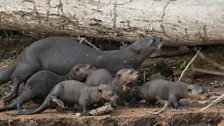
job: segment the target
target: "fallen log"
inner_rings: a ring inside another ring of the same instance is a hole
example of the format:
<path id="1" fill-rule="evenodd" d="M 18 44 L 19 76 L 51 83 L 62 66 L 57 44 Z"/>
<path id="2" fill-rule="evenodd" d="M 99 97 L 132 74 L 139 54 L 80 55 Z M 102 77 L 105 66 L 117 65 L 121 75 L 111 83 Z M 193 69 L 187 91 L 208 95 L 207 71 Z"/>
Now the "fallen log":
<path id="1" fill-rule="evenodd" d="M 211 44 L 224 43 L 224 36 L 223 32 L 224 26 L 224 16 L 223 12 L 224 8 L 224 1 L 222 0 L 174 0 L 139 0 L 135 1 L 131 0 L 105 0 L 101 1 L 97 0 L 30 0 L 0 0 L 0 29 L 9 29 L 21 31 L 34 32 L 42 33 L 52 35 L 63 35 L 92 37 L 103 38 L 122 41 L 134 41 L 141 37 L 151 35 L 157 35 L 163 37 L 165 41 L 165 45 L 173 46 L 174 45 L 198 45 Z"/>

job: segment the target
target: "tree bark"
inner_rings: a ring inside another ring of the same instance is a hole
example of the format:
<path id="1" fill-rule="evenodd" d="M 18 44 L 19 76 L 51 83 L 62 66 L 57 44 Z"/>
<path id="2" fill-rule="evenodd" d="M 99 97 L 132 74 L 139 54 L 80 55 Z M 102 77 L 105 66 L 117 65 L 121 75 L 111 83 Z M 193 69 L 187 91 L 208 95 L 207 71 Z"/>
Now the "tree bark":
<path id="1" fill-rule="evenodd" d="M 224 0 L 0 0 L 0 28 L 5 29 L 10 29 L 24 31 L 29 31 L 53 35 L 58 34 L 63 34 L 75 36 L 97 37 L 125 41 L 134 41 L 144 36 L 155 35 L 163 37 L 165 41 L 165 45 L 192 45 L 211 44 L 224 43 Z"/>

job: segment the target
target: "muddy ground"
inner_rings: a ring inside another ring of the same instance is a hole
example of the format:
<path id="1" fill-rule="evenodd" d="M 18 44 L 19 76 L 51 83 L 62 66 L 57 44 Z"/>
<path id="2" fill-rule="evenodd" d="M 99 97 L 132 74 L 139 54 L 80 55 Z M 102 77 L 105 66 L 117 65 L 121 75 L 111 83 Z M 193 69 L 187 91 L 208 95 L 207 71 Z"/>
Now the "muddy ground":
<path id="1" fill-rule="evenodd" d="M 18 126 L 43 125 L 55 125 L 53 126 L 62 125 L 71 125 L 84 126 L 89 125 L 94 126 L 98 125 L 113 126 L 127 126 L 131 125 L 140 126 L 163 125 L 209 125 L 224 125 L 224 110 L 223 106 L 224 101 L 219 102 L 218 104 L 202 112 L 199 112 L 200 108 L 207 105 L 211 101 L 219 96 L 223 93 L 224 85 L 224 81 L 223 76 L 211 75 L 200 73 L 192 71 L 190 67 L 182 81 L 190 83 L 194 83 L 206 87 L 211 95 L 209 99 L 205 101 L 199 101 L 188 99 L 181 100 L 182 105 L 188 105 L 190 109 L 175 110 L 170 108 L 163 113 L 157 116 L 151 115 L 148 113 L 159 109 L 162 106 L 148 106 L 144 105 L 144 101 L 140 103 L 140 108 L 125 108 L 121 110 L 115 110 L 111 113 L 107 115 L 99 116 L 79 116 L 72 112 L 62 113 L 57 112 L 53 109 L 49 109 L 41 114 L 31 115 L 27 115 L 15 116 L 16 110 L 8 111 L 0 113 L 0 125 L 14 125 Z M 166 79 L 171 80 L 178 78 L 182 70 L 194 55 L 194 52 L 184 56 L 171 57 L 167 58 L 160 58 L 146 59 L 144 63 L 139 68 L 142 74 L 139 84 L 141 84 L 153 78 L 158 77 L 158 73 L 166 78 Z M 1 42 L 0 47 L 0 67 L 4 67 L 13 62 L 18 55 L 24 47 L 28 46 L 30 43 L 18 43 L 9 42 L 11 43 L 4 42 L 6 43 Z M 224 45 L 216 45 L 214 46 L 203 46 L 202 52 L 208 57 L 214 61 L 224 66 Z M 194 67 L 224 72 L 212 66 L 207 62 L 199 58 L 198 57 L 194 63 Z M 6 95 L 10 90 L 10 82 L 5 84 L 0 85 L 0 98 Z M 96 45 L 102 49 L 108 49 L 111 43 L 109 42 L 105 44 Z M 37 107 L 31 103 L 27 103 L 29 108 Z M 116 49 L 123 46 L 126 44 L 116 44 Z M 32 39 L 28 41 L 32 41 L 36 39 Z"/>

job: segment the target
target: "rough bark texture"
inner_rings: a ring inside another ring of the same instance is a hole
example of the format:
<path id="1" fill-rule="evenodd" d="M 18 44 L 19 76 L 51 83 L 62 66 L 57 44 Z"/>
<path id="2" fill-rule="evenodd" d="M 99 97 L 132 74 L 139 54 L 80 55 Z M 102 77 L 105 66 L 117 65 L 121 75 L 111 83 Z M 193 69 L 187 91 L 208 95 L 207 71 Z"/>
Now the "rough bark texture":
<path id="1" fill-rule="evenodd" d="M 79 36 L 100 37 L 112 39 L 116 40 L 133 41 L 140 37 L 154 34 L 163 37 L 168 45 L 189 45 L 208 44 L 223 43 L 224 37 L 223 31 L 224 27 L 224 0 L 145 0 L 70 0 L 0 0 L 0 28 L 7 29 L 13 29 L 25 31 L 31 31 L 49 34 L 63 34 Z"/>

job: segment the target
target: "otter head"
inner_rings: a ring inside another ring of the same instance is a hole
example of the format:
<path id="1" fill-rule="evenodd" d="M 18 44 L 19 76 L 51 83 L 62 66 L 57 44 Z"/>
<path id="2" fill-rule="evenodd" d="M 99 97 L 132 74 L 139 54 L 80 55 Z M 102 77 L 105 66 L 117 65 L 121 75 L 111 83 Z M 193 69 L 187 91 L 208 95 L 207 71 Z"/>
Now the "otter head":
<path id="1" fill-rule="evenodd" d="M 187 92 L 189 97 L 200 100 L 204 100 L 208 98 L 209 96 L 208 91 L 205 89 L 199 86 L 195 85 L 188 85 L 187 88 Z"/>
<path id="2" fill-rule="evenodd" d="M 128 84 L 132 84 L 130 83 L 138 79 L 139 77 L 139 72 L 133 69 L 122 69 L 120 70 L 116 73 L 115 78 L 116 78 L 120 80 L 120 83 L 121 81 L 123 85 L 123 89 L 126 90 L 128 86 L 129 87 L 130 85 Z"/>
<path id="3" fill-rule="evenodd" d="M 82 80 L 86 79 L 92 72 L 96 70 L 96 68 L 88 64 L 79 64 L 75 66 L 74 66 L 71 71 L 72 75 L 73 75 L 74 79 L 82 81 L 80 80 Z"/>
<path id="4" fill-rule="evenodd" d="M 151 54 L 155 51 L 161 48 L 162 44 L 162 38 L 160 37 L 152 36 L 150 37 L 146 37 L 142 39 L 138 40 L 132 44 L 131 48 L 134 53 L 135 51 L 135 53 L 140 55 L 143 54 L 147 54 L 145 55 Z"/>
<path id="5" fill-rule="evenodd" d="M 97 86 L 97 90 L 96 95 L 97 98 L 105 101 L 109 101 L 114 102 L 118 99 L 118 95 L 113 91 L 110 85 L 104 84 L 99 84 L 101 85 Z"/>

